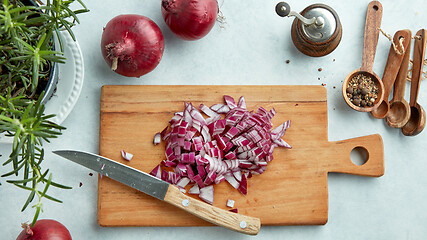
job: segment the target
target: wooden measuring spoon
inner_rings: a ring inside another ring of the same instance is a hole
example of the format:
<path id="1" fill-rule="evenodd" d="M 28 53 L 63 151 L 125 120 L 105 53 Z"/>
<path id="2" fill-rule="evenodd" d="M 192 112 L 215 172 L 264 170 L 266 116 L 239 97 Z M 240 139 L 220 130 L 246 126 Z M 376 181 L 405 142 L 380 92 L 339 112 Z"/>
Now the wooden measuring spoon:
<path id="1" fill-rule="evenodd" d="M 412 70 L 411 87 L 410 103 L 411 109 L 411 115 L 409 121 L 404 125 L 402 129 L 402 133 L 407 136 L 414 136 L 420 133 L 424 129 L 426 122 L 426 114 L 424 110 L 417 102 L 418 95 L 420 84 L 423 66 L 424 57 L 426 49 L 426 40 L 427 42 L 426 33 L 427 33 L 425 29 L 422 29 L 417 32 L 414 45 L 413 64 Z"/>
<path id="2" fill-rule="evenodd" d="M 381 25 L 382 13 L 382 4 L 378 1 L 373 1 L 368 4 L 366 19 L 365 23 L 364 42 L 363 52 L 362 59 L 362 64 L 361 68 L 354 71 L 349 74 L 344 81 L 342 89 L 342 92 L 344 99 L 349 106 L 355 110 L 363 112 L 369 112 L 378 107 L 382 101 L 384 93 L 384 87 L 382 82 L 380 78 L 374 73 L 372 69 L 379 37 L 379 29 Z M 377 99 L 374 102 L 372 106 L 368 107 L 363 107 L 353 104 L 347 95 L 347 89 L 349 81 L 354 77 L 359 75 L 361 74 L 372 79 L 376 85 L 378 89 Z"/>
<path id="3" fill-rule="evenodd" d="M 378 108 L 372 110 L 371 115 L 376 118 L 381 119 L 386 117 L 388 113 L 390 108 L 389 101 L 389 95 L 393 86 L 403 59 L 404 57 L 403 51 L 407 49 L 408 42 L 411 42 L 411 33 L 407 31 L 402 30 L 395 33 L 393 40 L 393 43 L 398 47 L 399 51 L 402 51 L 402 54 L 398 54 L 394 48 L 392 43 L 390 48 L 388 57 L 384 71 L 382 79 L 384 86 L 384 95 L 383 99 L 378 107 Z M 399 43 L 401 38 L 403 38 L 403 45 L 404 49 L 399 49 L 400 44 Z"/>
<path id="4" fill-rule="evenodd" d="M 411 34 L 410 30 L 406 30 L 409 35 L 409 40 L 406 46 L 404 41 L 403 43 L 405 50 L 404 57 L 402 62 L 400 66 L 399 72 L 396 79 L 393 92 L 393 97 L 390 103 L 390 107 L 389 112 L 386 118 L 386 121 L 389 126 L 396 128 L 400 128 L 404 126 L 408 121 L 410 117 L 410 107 L 408 103 L 404 98 L 405 93 L 406 81 L 407 76 L 410 57 L 411 41 Z"/>

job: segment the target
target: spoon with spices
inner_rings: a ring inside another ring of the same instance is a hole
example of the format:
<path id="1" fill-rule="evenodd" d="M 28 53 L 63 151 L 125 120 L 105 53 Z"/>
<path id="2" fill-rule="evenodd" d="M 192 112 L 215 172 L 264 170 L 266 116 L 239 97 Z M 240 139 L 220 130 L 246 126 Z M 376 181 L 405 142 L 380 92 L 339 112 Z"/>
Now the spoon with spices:
<path id="1" fill-rule="evenodd" d="M 417 33 L 415 37 L 414 45 L 413 62 L 411 82 L 411 92 L 410 99 L 411 113 L 409 121 L 402 127 L 402 133 L 407 136 L 414 136 L 420 133 L 424 129 L 426 122 L 426 114 L 423 108 L 417 102 L 418 95 L 420 84 L 423 67 L 424 55 L 425 55 L 427 38 L 426 37 L 427 31 L 424 29 L 420 29 Z"/>
<path id="2" fill-rule="evenodd" d="M 386 122 L 390 127 L 399 128 L 403 127 L 408 121 L 410 117 L 410 107 L 408 103 L 404 98 L 405 93 L 406 81 L 407 76 L 410 57 L 411 41 L 410 39 L 405 47 L 405 51 L 402 63 L 400 66 L 399 72 L 396 79 L 393 92 L 393 98 L 390 102 L 390 107 L 389 112 L 386 118 Z M 411 36 L 410 30 L 405 30 L 409 32 L 409 36 Z"/>
<path id="3" fill-rule="evenodd" d="M 371 111 L 371 115 L 377 119 L 381 119 L 386 117 L 388 113 L 390 108 L 389 101 L 389 95 L 393 86 L 397 76 L 404 57 L 404 54 L 407 49 L 408 42 L 411 42 L 411 35 L 410 31 L 401 30 L 401 31 L 396 32 L 393 39 L 393 43 L 390 48 L 388 57 L 384 71 L 382 79 L 384 86 L 384 96 L 379 106 Z"/>
<path id="4" fill-rule="evenodd" d="M 363 112 L 369 112 L 377 108 L 382 101 L 384 93 L 384 86 L 380 78 L 372 71 L 379 35 L 379 29 L 381 25 L 382 13 L 382 4 L 378 1 L 373 1 L 368 4 L 365 26 L 362 62 L 362 67 L 352 72 L 345 78 L 342 89 L 342 92 L 344 99 L 349 106 L 355 110 Z"/>

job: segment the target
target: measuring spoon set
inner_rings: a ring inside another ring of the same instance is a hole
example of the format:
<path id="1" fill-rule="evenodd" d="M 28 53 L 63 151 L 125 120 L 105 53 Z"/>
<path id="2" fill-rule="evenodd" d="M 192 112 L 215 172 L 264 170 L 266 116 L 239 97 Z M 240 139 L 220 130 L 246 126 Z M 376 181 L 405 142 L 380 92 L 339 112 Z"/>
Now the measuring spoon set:
<path id="1" fill-rule="evenodd" d="M 372 68 L 375 56 L 380 30 L 382 15 L 382 4 L 378 1 L 373 1 L 368 5 L 365 26 L 362 60 L 362 66 L 349 74 L 345 79 L 343 83 L 342 93 L 345 101 L 352 109 L 362 112 L 370 112 L 373 117 L 379 119 L 385 119 L 387 124 L 391 127 L 396 128 L 401 128 L 402 133 L 407 136 L 414 136 L 420 133 L 424 129 L 426 122 L 426 113 L 423 108 L 417 101 L 423 70 L 427 39 L 427 30 L 423 29 L 419 30 L 414 37 L 413 56 L 411 79 L 410 102 L 408 103 L 404 97 L 410 59 L 410 53 L 412 36 L 410 30 L 401 30 L 396 32 L 393 38 L 382 79 L 373 72 Z M 393 88 L 393 98 L 389 101 L 389 96 Z M 357 91 L 355 96 L 353 91 Z M 359 91 L 364 95 L 359 95 Z M 359 86 L 355 81 L 359 82 Z"/>
<path id="2" fill-rule="evenodd" d="M 407 136 L 414 136 L 418 134 L 424 129 L 426 122 L 426 112 L 417 101 L 420 86 L 420 82 L 422 77 L 423 64 L 426 47 L 427 38 L 425 29 L 421 29 L 416 34 L 414 44 L 413 64 L 411 78 L 410 104 L 408 104 L 404 98 L 406 81 L 410 57 L 411 39 L 411 30 L 403 30 L 396 32 L 393 39 L 393 43 L 390 49 L 389 54 L 384 71 L 382 80 L 384 87 L 384 95 L 381 103 L 376 108 L 371 111 L 371 115 L 376 118 L 381 119 L 385 118 L 388 125 L 395 128 L 401 128 L 402 133 Z M 389 102 L 389 96 L 394 85 L 393 97 Z"/>
<path id="3" fill-rule="evenodd" d="M 373 117 L 379 119 L 385 119 L 387 124 L 391 127 L 396 128 L 401 128 L 402 133 L 407 136 L 414 136 L 420 133 L 424 129 L 426 122 L 426 112 L 417 101 L 423 70 L 424 58 L 426 49 L 427 35 L 427 30 L 422 29 L 417 32 L 414 38 L 413 62 L 412 66 L 410 100 L 409 104 L 404 98 L 406 82 L 410 57 L 410 53 L 412 36 L 410 30 L 401 30 L 396 32 L 393 38 L 383 75 L 381 80 L 372 70 L 373 62 L 376 50 L 381 22 L 382 14 L 382 7 L 380 2 L 376 1 L 372 1 L 368 6 L 365 26 L 364 43 L 362 62 L 362 67 L 349 74 L 344 81 L 343 88 L 343 96 L 348 105 L 355 110 L 363 112 L 370 112 Z M 371 100 L 371 104 L 368 106 L 355 105 L 361 101 L 356 99 L 352 101 L 349 97 L 351 97 L 352 91 L 349 84 L 355 84 L 351 80 L 361 74 L 375 82 L 376 90 L 371 97 L 365 94 L 365 105 L 367 100 Z M 393 98 L 389 101 L 389 96 L 393 88 Z"/>

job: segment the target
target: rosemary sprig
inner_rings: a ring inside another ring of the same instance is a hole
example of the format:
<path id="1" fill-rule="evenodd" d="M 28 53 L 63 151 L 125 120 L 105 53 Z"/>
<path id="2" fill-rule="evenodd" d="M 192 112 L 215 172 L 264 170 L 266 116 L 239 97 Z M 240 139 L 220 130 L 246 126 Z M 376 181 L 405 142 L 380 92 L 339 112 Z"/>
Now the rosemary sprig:
<path id="1" fill-rule="evenodd" d="M 49 74 L 49 68 L 55 63 L 65 63 L 63 55 L 64 50 L 60 32 L 64 30 L 75 40 L 74 35 L 71 28 L 79 23 L 78 14 L 89 11 L 81 0 L 48 0 L 43 6 L 27 6 L 20 0 L 0 0 L 0 51 L 0 133 L 4 133 L 8 136 L 13 137 L 12 152 L 2 166 L 11 166 L 12 170 L 2 175 L 8 183 L 12 184 L 21 189 L 29 191 L 29 195 L 25 201 L 21 210 L 25 211 L 31 203 L 35 202 L 32 206 L 36 211 L 31 225 L 34 225 L 43 209 L 42 199 L 46 199 L 57 202 L 62 201 L 48 194 L 48 188 L 53 187 L 65 189 L 71 189 L 54 181 L 49 169 L 43 170 L 42 164 L 45 159 L 43 143 L 49 143 L 51 139 L 58 137 L 65 128 L 52 122 L 51 118 L 55 115 L 45 115 L 45 108 L 42 103 L 43 93 Z M 76 2 L 83 8 L 76 10 L 71 10 L 70 6 Z M 60 44 L 59 49 L 54 47 L 54 34 Z"/>
<path id="2" fill-rule="evenodd" d="M 42 174 L 41 165 L 44 159 L 44 151 L 42 147 L 44 141 L 49 142 L 49 139 L 58 137 L 65 128 L 54 123 L 48 120 L 53 116 L 44 114 L 44 105 L 41 104 L 43 93 L 39 98 L 37 102 L 31 102 L 24 108 L 20 105 L 22 98 L 7 98 L 0 96 L 0 108 L 2 112 L 0 115 L 0 132 L 5 131 L 14 136 L 12 151 L 7 161 L 3 163 L 3 166 L 8 165 L 13 165 L 13 170 L 0 176 L 3 177 L 18 176 L 18 172 L 23 172 L 21 179 L 7 180 L 8 183 L 11 183 L 20 188 L 31 191 L 21 211 L 24 211 L 37 195 L 38 202 L 32 206 L 36 208 L 36 213 L 34 217 L 33 224 L 36 221 L 42 208 L 42 199 L 44 198 L 61 203 L 61 201 L 47 194 L 49 186 L 67 189 L 71 188 L 52 181 L 52 174 L 46 177 L 50 169 L 46 169 Z"/>
<path id="3" fill-rule="evenodd" d="M 61 56 L 64 51 L 63 41 L 60 32 L 65 29 L 75 41 L 75 37 L 71 28 L 80 22 L 77 15 L 89 11 L 81 0 L 48 0 L 45 5 L 39 6 L 26 6 L 19 0 L 3 0 L 3 3 L 0 7 L 0 91 L 0 95 L 5 95 L 4 90 L 6 86 L 12 86 L 13 95 L 18 95 L 22 90 L 28 98 L 38 97 L 35 93 L 36 89 L 40 93 L 39 84 L 43 79 L 47 79 L 49 66 L 54 62 L 64 63 L 65 59 Z M 53 35 L 56 35 L 59 43 L 59 51 L 55 51 Z M 71 10 L 70 6 L 75 2 L 79 3 L 82 8 L 77 10 Z M 43 89 L 43 84 L 40 88 Z"/>

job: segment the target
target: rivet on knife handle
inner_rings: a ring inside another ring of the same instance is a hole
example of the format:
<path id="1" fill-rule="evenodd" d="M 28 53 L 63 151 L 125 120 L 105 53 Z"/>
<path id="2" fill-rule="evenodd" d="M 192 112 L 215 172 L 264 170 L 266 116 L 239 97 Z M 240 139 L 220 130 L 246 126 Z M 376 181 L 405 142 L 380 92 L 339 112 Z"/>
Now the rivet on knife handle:
<path id="1" fill-rule="evenodd" d="M 259 232 L 260 228 L 260 219 L 239 214 L 215 207 L 203 202 L 189 197 L 182 193 L 177 187 L 170 185 L 165 196 L 164 201 L 169 203 L 186 211 L 209 222 L 219 226 L 225 227 L 230 229 L 236 231 L 246 234 L 255 235 Z"/>

